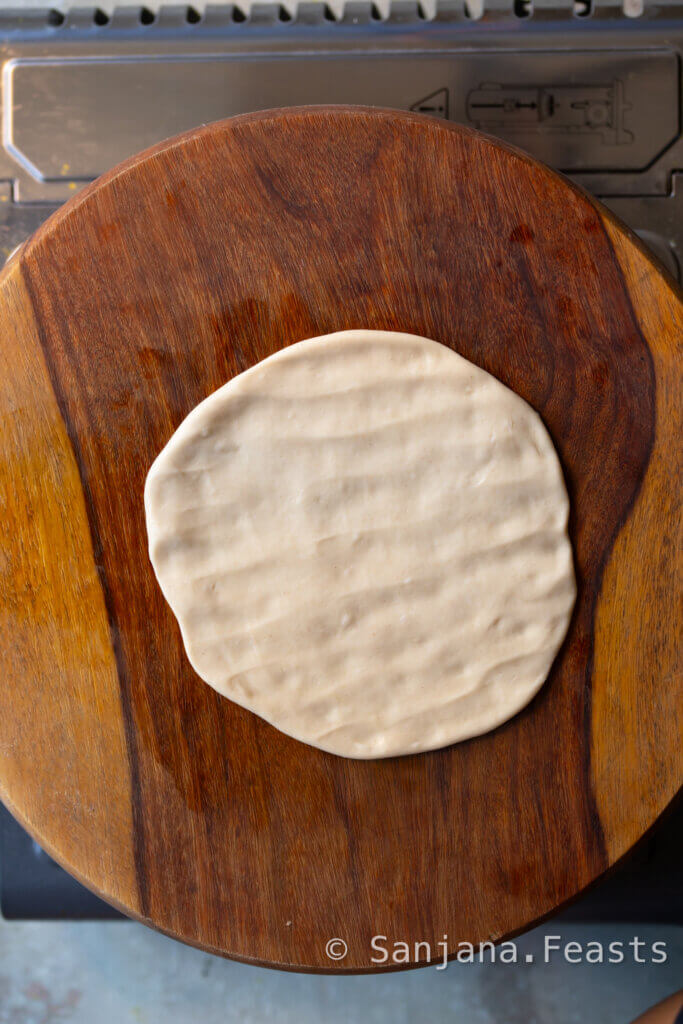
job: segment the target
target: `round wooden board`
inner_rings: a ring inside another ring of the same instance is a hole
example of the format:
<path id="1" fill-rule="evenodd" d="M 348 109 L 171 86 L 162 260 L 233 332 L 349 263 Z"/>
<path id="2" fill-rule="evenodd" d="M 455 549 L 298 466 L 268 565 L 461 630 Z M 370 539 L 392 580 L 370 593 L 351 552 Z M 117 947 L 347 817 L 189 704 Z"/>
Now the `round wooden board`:
<path id="1" fill-rule="evenodd" d="M 235 118 L 163 144 L 107 174 L 52 217 L 9 263 L 0 281 L 0 671 L 0 795 L 17 817 L 68 870 L 123 911 L 185 941 L 232 957 L 295 969 L 372 970 L 371 936 L 436 945 L 501 938 L 525 928 L 593 881 L 647 830 L 681 785 L 680 676 L 675 663 L 681 626 L 676 574 L 681 395 L 676 352 L 682 326 L 680 298 L 629 233 L 568 182 L 523 155 L 471 131 L 415 115 L 347 108 L 307 108 Z M 147 558 L 142 487 L 151 462 L 189 410 L 227 379 L 280 348 L 303 338 L 354 327 L 408 331 L 445 343 L 501 379 L 540 411 L 560 453 L 572 501 L 571 529 L 580 593 L 566 642 L 539 697 L 512 721 L 488 735 L 433 753 L 374 762 L 344 760 L 296 742 L 214 692 L 194 675 Z M 343 938 L 349 953 L 337 962 L 326 956 L 326 942 Z M 410 962 L 428 960 L 424 945 Z"/>

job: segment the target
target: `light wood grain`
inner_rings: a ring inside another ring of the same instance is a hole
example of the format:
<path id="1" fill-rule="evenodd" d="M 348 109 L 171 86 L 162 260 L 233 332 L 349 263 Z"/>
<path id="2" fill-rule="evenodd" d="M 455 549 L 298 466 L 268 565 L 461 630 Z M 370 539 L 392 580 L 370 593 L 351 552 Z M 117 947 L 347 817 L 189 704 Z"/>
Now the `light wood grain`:
<path id="1" fill-rule="evenodd" d="M 39 345 L 27 343 L 37 332 L 17 262 L 6 270 L 2 284 L 2 342 L 0 346 L 0 666 L 0 784 L 5 802 L 69 869 L 109 895 L 112 901 L 138 912 L 130 799 L 130 777 L 117 673 L 103 596 L 94 560 L 81 483 L 70 444 Z"/>
<path id="2" fill-rule="evenodd" d="M 649 826 L 681 783 L 680 743 L 671 656 L 676 641 L 669 577 L 678 525 L 672 504 L 678 467 L 671 441 L 679 376 L 670 352 L 677 339 L 678 296 L 627 235 L 570 184 L 524 156 L 465 129 L 416 116 L 336 107 L 245 116 L 200 129 L 121 165 L 57 213 L 18 254 L 0 282 L 3 419 L 22 409 L 22 431 L 3 435 L 0 474 L 12 502 L 0 596 L 3 622 L 21 622 L 21 641 L 3 631 L 0 794 L 56 856 L 99 892 L 165 932 L 225 955 L 297 969 L 371 970 L 371 935 L 435 943 L 498 938 L 525 928 L 595 879 Z M 580 591 L 568 638 L 540 695 L 521 715 L 491 734 L 434 753 L 378 762 L 350 762 L 299 744 L 213 692 L 193 674 L 147 558 L 142 495 L 149 464 L 191 408 L 226 380 L 286 344 L 353 326 L 406 331 L 440 340 L 498 377 L 540 411 L 560 454 L 572 503 L 571 530 Z M 349 944 L 347 959 L 332 965 L 324 942 L 335 935 Z M 36 535 L 36 494 L 42 518 L 26 588 L 25 550 Z M 58 452 L 68 472 L 51 469 Z"/>
<path id="3" fill-rule="evenodd" d="M 663 806 L 677 795 L 683 763 L 683 674 L 681 662 L 681 639 L 683 635 L 683 603 L 681 599 L 682 539 L 681 495 L 683 484 L 681 413 L 683 402 L 680 372 L 683 308 L 672 287 L 668 288 L 644 251 L 627 236 L 611 218 L 605 224 L 626 282 L 640 331 L 647 338 L 657 383 L 653 450 L 636 502 L 614 545 L 607 565 L 596 615 L 595 670 L 592 689 L 591 738 L 591 772 L 608 855 L 616 860 L 650 825 Z"/>

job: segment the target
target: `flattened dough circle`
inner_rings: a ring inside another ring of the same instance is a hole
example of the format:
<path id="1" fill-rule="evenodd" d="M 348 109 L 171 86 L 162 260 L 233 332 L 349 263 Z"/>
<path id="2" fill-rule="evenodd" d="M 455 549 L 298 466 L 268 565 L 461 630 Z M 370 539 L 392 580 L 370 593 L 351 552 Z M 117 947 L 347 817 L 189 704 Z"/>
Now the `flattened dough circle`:
<path id="1" fill-rule="evenodd" d="M 567 536 L 568 501 L 558 457 L 542 421 L 527 403 L 491 376 L 439 343 L 407 334 L 356 330 L 303 341 L 275 354 L 227 383 L 190 412 L 151 467 L 144 492 L 150 556 L 161 589 L 179 622 L 188 658 L 204 681 L 290 735 L 333 753 L 358 758 L 382 757 L 432 749 L 488 731 L 516 714 L 539 690 L 565 636 L 575 596 L 571 547 Z"/>

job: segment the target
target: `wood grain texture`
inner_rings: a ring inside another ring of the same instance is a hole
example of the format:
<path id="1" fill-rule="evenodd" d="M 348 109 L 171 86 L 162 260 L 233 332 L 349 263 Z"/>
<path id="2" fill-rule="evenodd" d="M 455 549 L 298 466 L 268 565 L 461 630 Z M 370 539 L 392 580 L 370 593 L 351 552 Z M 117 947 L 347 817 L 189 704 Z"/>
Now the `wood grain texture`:
<path id="1" fill-rule="evenodd" d="M 137 909 L 129 772 L 117 674 L 103 597 L 94 561 L 82 488 L 70 443 L 56 403 L 40 348 L 25 341 L 37 335 L 37 325 L 16 263 L 4 276 L 2 288 L 2 343 L 0 347 L 0 669 L 0 778 L 4 800 L 65 866 L 110 895 L 112 901 Z"/>
<path id="2" fill-rule="evenodd" d="M 655 400 L 655 445 L 631 515 L 617 538 L 606 568 L 596 616 L 596 660 L 592 691 L 591 767 L 595 792 L 609 856 L 615 859 L 625 852 L 634 827 L 644 833 L 666 798 L 674 799 L 679 785 L 683 760 L 683 738 L 681 642 L 683 635 L 683 603 L 681 599 L 682 542 L 681 495 L 683 476 L 680 411 L 682 398 L 680 382 L 680 349 L 683 336 L 683 306 L 671 289 L 663 289 L 659 273 L 639 246 L 634 246 L 612 220 L 605 224 L 628 287 L 636 317 L 643 336 L 659 340 L 650 348 L 657 385 Z M 659 619 L 667 618 L 667 628 L 662 631 Z M 650 714 L 654 702 L 659 713 Z"/>
<path id="3" fill-rule="evenodd" d="M 233 118 L 156 147 L 101 179 L 50 219 L 12 261 L 0 282 L 1 354 L 12 383 L 0 391 L 0 415 L 14 416 L 13 392 L 22 393 L 28 426 L 19 439 L 2 434 L 0 473 L 12 501 L 0 595 L 3 623 L 12 607 L 28 638 L 38 628 L 37 597 L 61 661 L 3 631 L 0 794 L 56 856 L 100 893 L 165 932 L 229 956 L 298 969 L 369 970 L 373 934 L 411 942 L 476 941 L 514 933 L 560 905 L 602 872 L 647 829 L 681 784 L 680 677 L 675 674 L 675 508 L 680 378 L 675 360 L 681 300 L 628 236 L 585 196 L 527 157 L 462 128 L 411 115 L 343 108 L 314 108 Z M 191 408 L 227 379 L 283 346 L 304 338 L 354 327 L 406 331 L 440 340 L 505 382 L 541 413 L 562 459 L 573 508 L 570 525 L 580 591 L 570 631 L 545 687 L 528 709 L 491 734 L 433 753 L 379 762 L 347 761 L 297 743 L 215 693 L 193 674 L 147 559 L 142 493 L 149 464 Z M 41 494 L 45 531 L 32 592 L 21 586 L 22 554 L 33 532 L 35 494 Z M 70 766 L 57 800 L 36 778 L 46 761 Z M 75 808 L 91 791 L 97 815 L 74 836 Z M 57 450 L 70 458 L 68 478 L 47 478 L 44 467 Z M 326 959 L 325 941 L 335 935 L 346 939 L 350 953 L 337 965 Z M 62 556 L 64 530 L 74 541 L 69 559 Z M 64 674 L 83 700 L 75 710 Z M 101 867 L 120 863 L 115 879 Z"/>

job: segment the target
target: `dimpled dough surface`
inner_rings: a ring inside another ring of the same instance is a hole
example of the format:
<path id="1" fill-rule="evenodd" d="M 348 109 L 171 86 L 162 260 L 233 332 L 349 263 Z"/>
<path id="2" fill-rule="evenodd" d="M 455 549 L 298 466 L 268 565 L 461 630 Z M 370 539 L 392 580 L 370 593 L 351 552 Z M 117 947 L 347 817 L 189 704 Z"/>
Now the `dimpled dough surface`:
<path id="1" fill-rule="evenodd" d="M 568 500 L 557 454 L 538 414 L 500 382 L 439 343 L 409 335 L 356 330 L 300 342 L 268 358 L 214 392 L 188 415 L 151 467 L 144 491 L 150 555 L 160 586 L 179 623 L 188 657 L 196 672 L 215 689 L 300 740 L 341 755 L 362 759 L 434 749 L 492 729 L 526 706 L 543 683 L 566 632 L 575 596 L 571 548 L 567 536 Z"/>

